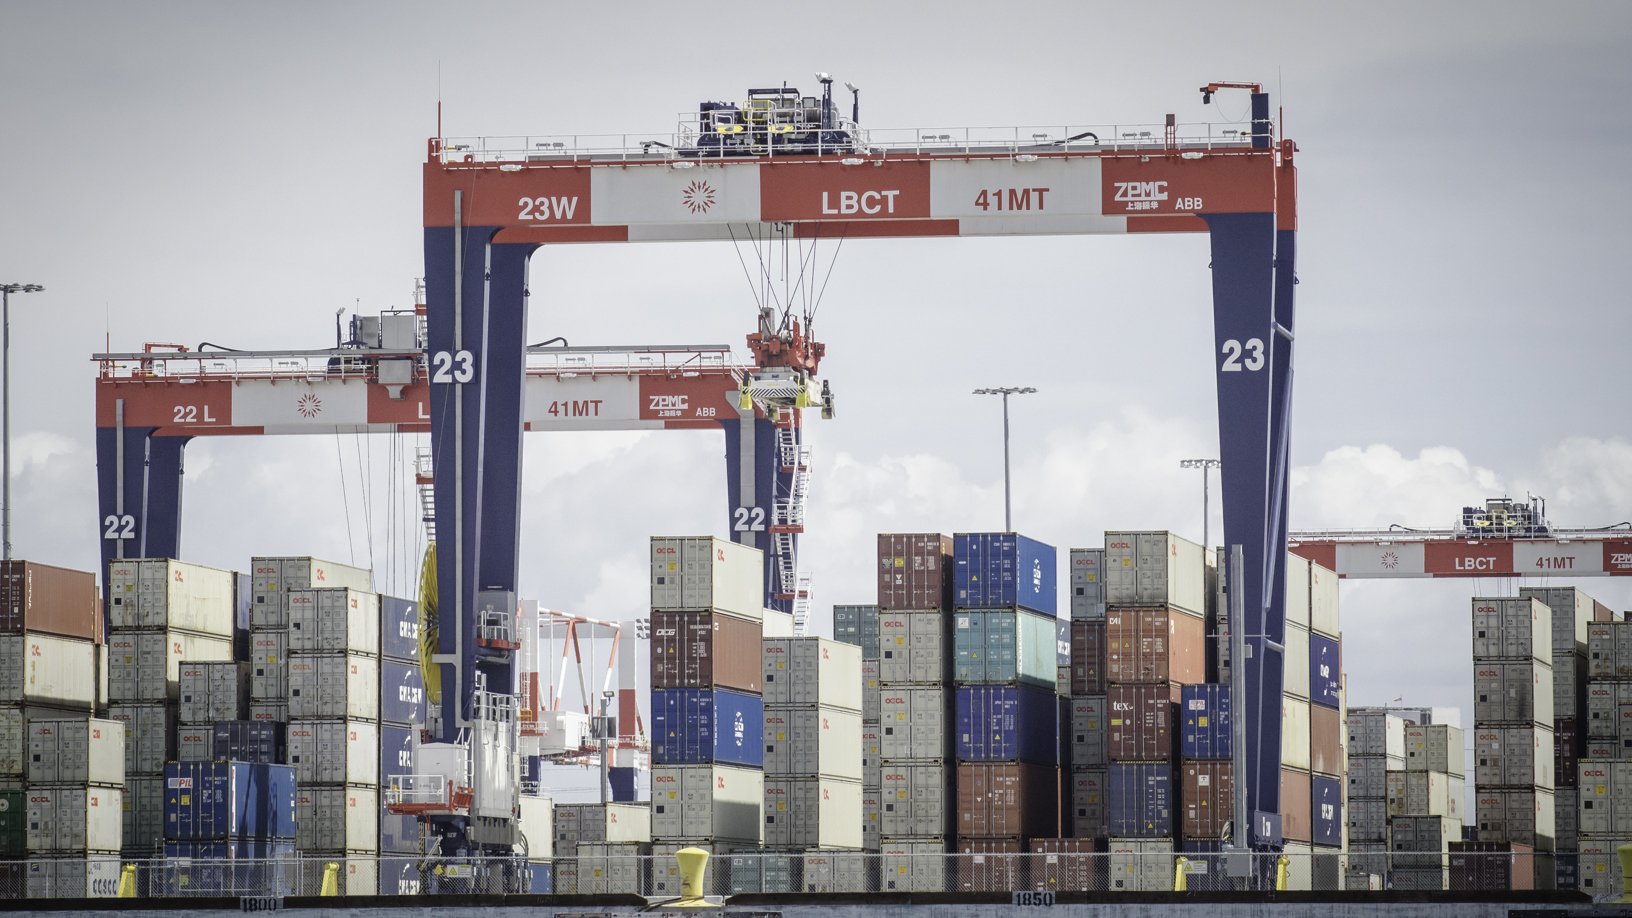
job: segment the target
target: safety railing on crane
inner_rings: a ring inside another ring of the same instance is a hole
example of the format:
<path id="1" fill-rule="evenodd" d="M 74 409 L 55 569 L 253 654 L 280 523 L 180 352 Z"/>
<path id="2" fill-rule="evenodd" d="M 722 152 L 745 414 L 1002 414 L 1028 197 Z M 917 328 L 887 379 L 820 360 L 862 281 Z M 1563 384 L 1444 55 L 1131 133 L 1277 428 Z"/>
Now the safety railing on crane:
<path id="1" fill-rule="evenodd" d="M 1251 147 L 1251 122 L 1194 122 L 1173 125 L 1171 141 L 1165 124 L 1106 124 L 862 129 L 846 121 L 842 130 L 853 139 L 829 147 L 820 139 L 813 155 L 1014 155 L 1165 150 L 1228 151 Z M 710 158 L 730 159 L 743 157 L 721 154 L 722 148 L 699 145 L 699 139 L 708 133 L 708 127 L 691 119 L 673 133 L 530 135 L 442 138 L 438 147 L 441 162 L 448 166 L 471 165 L 480 166 L 591 161 L 664 162 Z M 789 144 L 783 153 L 773 141 L 754 155 L 812 155 L 809 143 Z M 812 128 L 816 132 L 839 132 L 841 128 Z"/>

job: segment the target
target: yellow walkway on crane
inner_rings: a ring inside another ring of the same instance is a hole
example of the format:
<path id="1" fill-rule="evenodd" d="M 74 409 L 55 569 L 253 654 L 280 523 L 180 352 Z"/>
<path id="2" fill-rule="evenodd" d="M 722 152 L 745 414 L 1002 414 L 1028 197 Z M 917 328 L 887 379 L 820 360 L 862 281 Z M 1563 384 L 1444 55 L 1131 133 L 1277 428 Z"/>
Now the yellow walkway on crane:
<path id="1" fill-rule="evenodd" d="M 419 597 L 420 618 L 419 627 L 419 656 L 427 702 L 433 704 L 440 703 L 440 666 L 432 662 L 432 655 L 438 651 L 437 573 L 436 543 L 432 542 L 427 545 L 420 576 Z"/>

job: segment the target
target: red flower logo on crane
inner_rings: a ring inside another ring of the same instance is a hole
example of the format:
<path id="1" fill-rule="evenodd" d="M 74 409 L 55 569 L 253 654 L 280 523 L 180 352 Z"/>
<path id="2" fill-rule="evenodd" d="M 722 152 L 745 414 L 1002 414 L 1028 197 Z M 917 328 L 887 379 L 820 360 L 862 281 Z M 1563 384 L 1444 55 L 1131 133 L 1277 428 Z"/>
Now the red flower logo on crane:
<path id="1" fill-rule="evenodd" d="M 1381 565 L 1387 569 L 1392 570 L 1398 567 L 1400 562 L 1399 556 L 1393 551 L 1387 551 L 1381 557 Z"/>
<path id="2" fill-rule="evenodd" d="M 321 410 L 321 401 L 315 394 L 309 393 L 302 396 L 297 402 L 297 410 L 304 417 L 309 419 L 315 418 Z"/>
<path id="3" fill-rule="evenodd" d="M 694 180 L 683 190 L 683 204 L 694 214 L 706 213 L 715 202 L 715 191 L 707 181 L 699 180 Z"/>

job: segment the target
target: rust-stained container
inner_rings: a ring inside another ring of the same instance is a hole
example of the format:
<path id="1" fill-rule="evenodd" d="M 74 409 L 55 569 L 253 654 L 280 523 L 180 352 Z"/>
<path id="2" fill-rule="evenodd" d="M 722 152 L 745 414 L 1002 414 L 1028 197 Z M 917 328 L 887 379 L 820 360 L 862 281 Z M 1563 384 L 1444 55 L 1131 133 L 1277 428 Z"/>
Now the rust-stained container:
<path id="1" fill-rule="evenodd" d="M 1550 871 L 1555 869 L 1554 858 L 1546 853 L 1538 855 L 1531 846 L 1510 842 L 1453 841 L 1448 844 L 1449 888 L 1453 890 L 1533 890 L 1539 888 L 1553 888 L 1553 884 L 1536 882 L 1543 869 Z"/>
<path id="2" fill-rule="evenodd" d="M 1283 767 L 1281 775 L 1280 805 L 1282 817 L 1282 835 L 1284 839 L 1292 841 L 1312 842 L 1312 811 L 1311 780 L 1308 772 Z"/>
<path id="3" fill-rule="evenodd" d="M 1059 836 L 1059 770 L 1055 767 L 1023 763 L 960 763 L 957 767 L 957 833 L 959 837 L 982 838 Z"/>
<path id="4" fill-rule="evenodd" d="M 1311 770 L 1316 773 L 1335 776 L 1342 774 L 1344 762 L 1343 741 L 1343 719 L 1339 710 L 1312 703 L 1309 707 Z"/>
<path id="5" fill-rule="evenodd" d="M 1182 783 L 1181 796 L 1183 816 L 1182 833 L 1186 839 L 1216 839 L 1221 837 L 1226 823 L 1230 822 L 1233 810 L 1233 762 L 1225 760 L 1187 761 L 1182 764 Z"/>
<path id="6" fill-rule="evenodd" d="M 881 609 L 900 611 L 909 610 L 952 610 L 951 598 L 954 544 L 950 536 L 935 533 L 925 534 L 893 534 L 881 533 L 878 537 L 878 581 L 877 604 Z"/>
<path id="7" fill-rule="evenodd" d="M 1025 888 L 1023 866 L 1026 861 L 1022 838 L 960 837 L 956 841 L 955 854 L 950 860 L 951 871 L 957 879 L 956 889 L 962 891 L 1007 892 Z"/>
<path id="8" fill-rule="evenodd" d="M 1107 862 L 1105 840 L 1096 838 L 1037 838 L 1030 841 L 1030 888 L 1035 890 L 1074 891 L 1100 890 L 1104 888 Z"/>
<path id="9" fill-rule="evenodd" d="M 1170 683 L 1151 685 L 1110 685 L 1107 692 L 1107 756 L 1112 761 L 1165 761 L 1171 757 L 1181 686 Z"/>
<path id="10" fill-rule="evenodd" d="M 762 624 L 713 611 L 652 611 L 651 684 L 653 689 L 694 688 L 727 688 L 757 694 L 762 693 Z"/>
<path id="11" fill-rule="evenodd" d="M 1205 624 L 1203 618 L 1164 606 L 1146 607 L 1112 606 L 1107 611 L 1105 648 L 1107 681 L 1113 683 L 1199 683 L 1205 681 Z"/>
<path id="12" fill-rule="evenodd" d="M 14 633 L 28 631 L 100 641 L 102 617 L 95 574 L 28 561 L 16 560 L 0 563 L 0 632 Z"/>
<path id="13" fill-rule="evenodd" d="M 1075 697 L 1105 694 L 1106 678 L 1106 622 L 1074 621 L 1070 623 L 1070 694 Z"/>

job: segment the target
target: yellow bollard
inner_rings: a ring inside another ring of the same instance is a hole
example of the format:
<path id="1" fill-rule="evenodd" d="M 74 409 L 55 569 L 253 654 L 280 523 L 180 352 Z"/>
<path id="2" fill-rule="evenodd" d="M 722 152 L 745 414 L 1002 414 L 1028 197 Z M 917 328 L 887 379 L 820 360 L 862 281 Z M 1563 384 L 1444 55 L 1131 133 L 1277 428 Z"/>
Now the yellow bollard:
<path id="1" fill-rule="evenodd" d="M 1283 891 L 1288 889 L 1288 872 L 1289 859 L 1283 855 L 1277 859 L 1276 886 L 1276 891 Z"/>
<path id="2" fill-rule="evenodd" d="M 1632 844 L 1618 846 L 1616 850 L 1620 861 L 1623 884 L 1623 896 L 1617 901 L 1621 903 L 1632 903 L 1632 885 L 1627 884 L 1627 878 L 1632 876 Z"/>
<path id="3" fill-rule="evenodd" d="M 127 864 L 122 867 L 117 893 L 117 898 L 135 898 L 137 894 L 137 867 L 133 864 Z"/>
<path id="4" fill-rule="evenodd" d="M 340 866 L 338 863 L 329 863 L 325 865 L 322 883 L 319 895 L 330 897 L 338 896 L 338 878 Z"/>
<path id="5" fill-rule="evenodd" d="M 681 890 L 681 897 L 675 905 L 683 907 L 690 906 L 694 907 L 704 905 L 704 884 L 705 868 L 710 856 L 707 851 L 692 846 L 679 850 L 675 855 L 679 863 Z"/>
<path id="6" fill-rule="evenodd" d="M 1183 892 L 1187 891 L 1187 878 L 1186 867 L 1188 863 L 1187 859 L 1183 857 L 1179 857 L 1176 862 L 1176 869 L 1174 883 L 1174 891 L 1179 892 Z"/>

